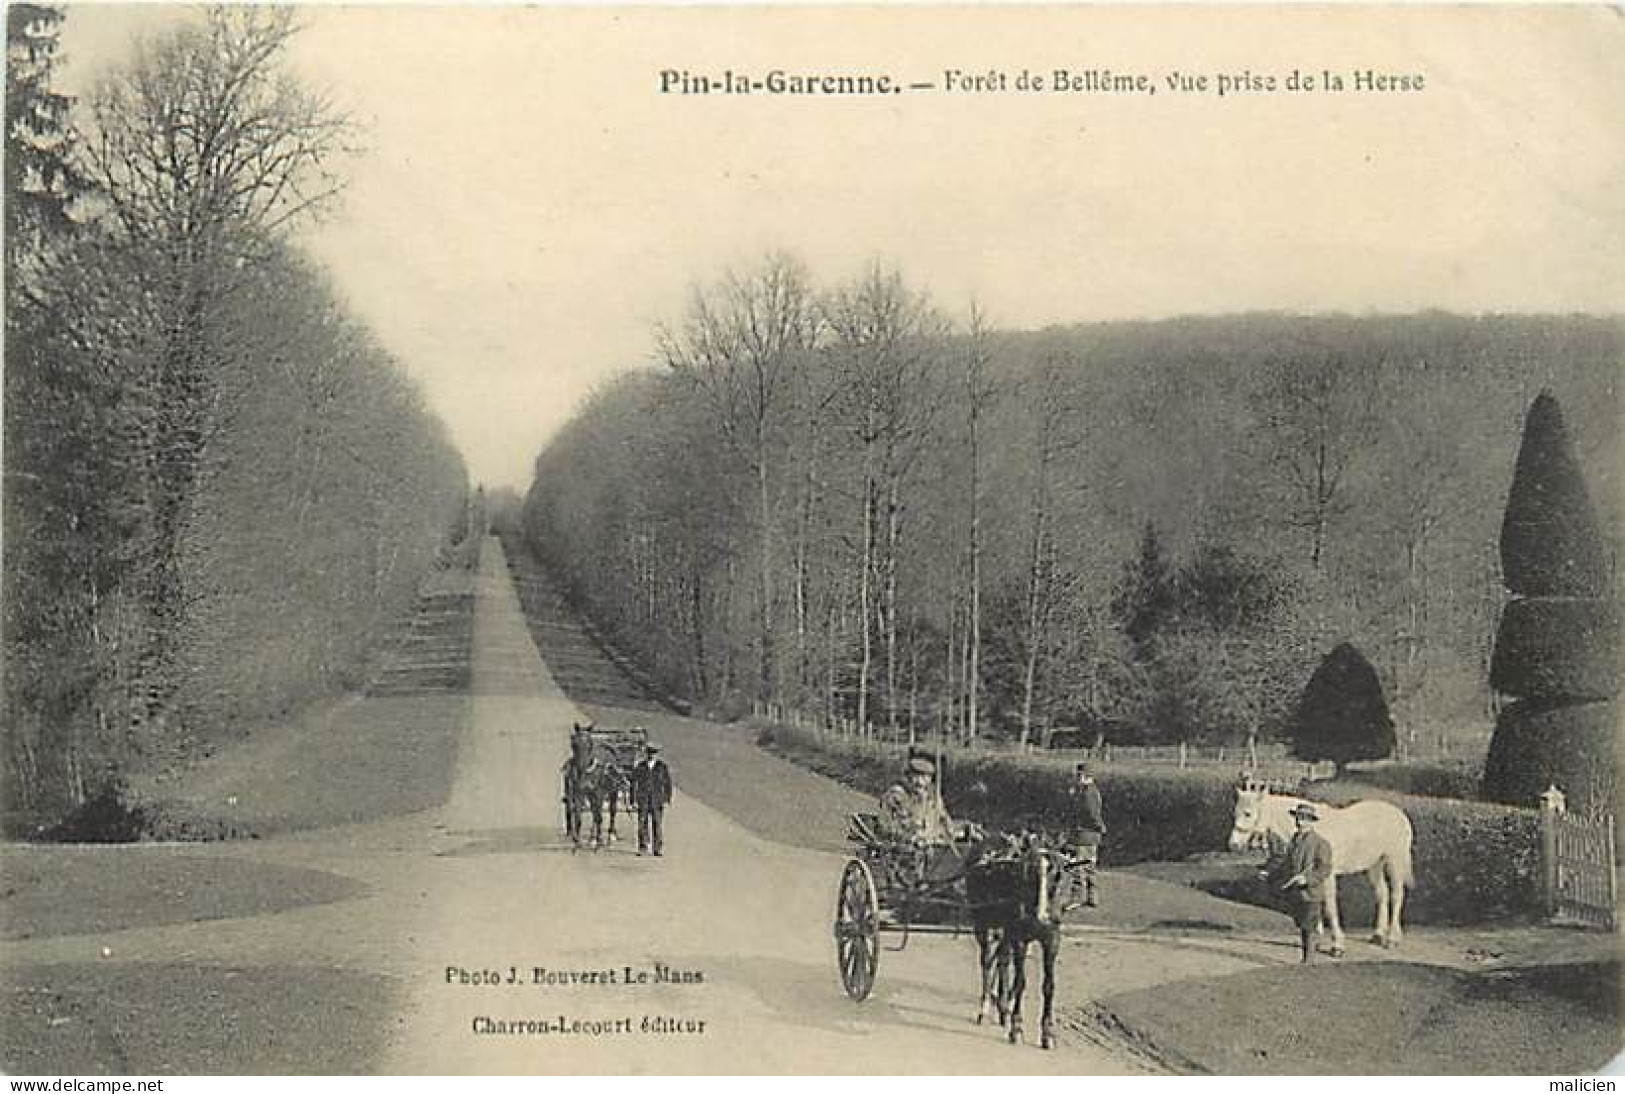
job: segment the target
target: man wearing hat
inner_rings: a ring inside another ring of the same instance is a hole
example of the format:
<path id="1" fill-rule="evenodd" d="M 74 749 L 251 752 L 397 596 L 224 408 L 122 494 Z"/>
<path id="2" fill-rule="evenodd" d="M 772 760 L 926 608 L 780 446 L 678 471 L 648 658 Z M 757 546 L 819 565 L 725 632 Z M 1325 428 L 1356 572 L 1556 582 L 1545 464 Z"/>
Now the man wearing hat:
<path id="1" fill-rule="evenodd" d="M 663 811 L 670 804 L 673 792 L 671 775 L 665 762 L 660 756 L 660 745 L 651 741 L 646 745 L 644 754 L 634 765 L 630 780 L 632 802 L 638 813 L 638 826 L 639 854 L 651 853 L 656 856 L 663 856 Z"/>
<path id="2" fill-rule="evenodd" d="M 905 765 L 903 780 L 889 788 L 880 800 L 881 817 L 889 834 L 897 840 L 923 846 L 938 846 L 952 843 L 955 826 L 940 798 L 936 786 L 936 765 L 930 754 L 917 750 L 911 750 Z"/>
<path id="3" fill-rule="evenodd" d="M 1287 846 L 1281 865 L 1273 876 L 1286 878 L 1277 886 L 1287 894 L 1291 912 L 1299 931 L 1303 964 L 1313 961 L 1314 939 L 1319 932 L 1327 882 L 1332 874 L 1332 853 L 1329 843 L 1313 828 L 1319 819 L 1319 811 L 1313 803 L 1301 801 L 1289 812 L 1295 819 L 1296 831 Z"/>
<path id="4" fill-rule="evenodd" d="M 1077 762 L 1074 783 L 1068 788 L 1066 810 L 1065 829 L 1071 850 L 1069 868 L 1077 886 L 1074 892 L 1081 890 L 1083 906 L 1097 907 L 1096 877 L 1100 844 L 1106 831 L 1101 793 L 1095 782 L 1089 761 Z"/>

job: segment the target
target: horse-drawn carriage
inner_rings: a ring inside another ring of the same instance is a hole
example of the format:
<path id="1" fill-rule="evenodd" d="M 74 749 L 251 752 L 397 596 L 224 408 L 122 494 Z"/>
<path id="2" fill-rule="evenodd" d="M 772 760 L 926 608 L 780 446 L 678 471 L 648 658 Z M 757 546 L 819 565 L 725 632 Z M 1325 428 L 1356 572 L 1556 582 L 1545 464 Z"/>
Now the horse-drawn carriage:
<path id="1" fill-rule="evenodd" d="M 616 820 L 624 802 L 629 812 L 630 773 L 649 741 L 644 729 L 602 729 L 590 724 L 573 726 L 570 743 L 571 753 L 561 769 L 562 797 L 566 832 L 577 849 L 583 844 L 583 814 L 590 813 L 592 818 L 591 843 L 595 850 L 616 839 Z"/>
<path id="2" fill-rule="evenodd" d="M 893 952 L 902 951 L 914 934 L 955 935 L 971 932 L 977 941 L 982 978 L 982 996 L 977 1022 L 985 1021 L 994 1006 L 1013 1043 L 1022 1038 L 1021 1006 L 1028 943 L 1039 942 L 1044 960 L 1042 1047 L 1053 1047 L 1052 996 L 1065 894 L 1071 882 L 1065 853 L 1047 847 L 1032 833 L 1019 838 L 969 829 L 963 841 L 949 846 L 924 846 L 888 835 L 878 814 L 852 814 L 847 835 L 855 850 L 843 869 L 836 897 L 834 931 L 838 969 L 844 989 L 855 1002 L 866 1000 L 875 985 L 883 935 L 901 936 Z"/>

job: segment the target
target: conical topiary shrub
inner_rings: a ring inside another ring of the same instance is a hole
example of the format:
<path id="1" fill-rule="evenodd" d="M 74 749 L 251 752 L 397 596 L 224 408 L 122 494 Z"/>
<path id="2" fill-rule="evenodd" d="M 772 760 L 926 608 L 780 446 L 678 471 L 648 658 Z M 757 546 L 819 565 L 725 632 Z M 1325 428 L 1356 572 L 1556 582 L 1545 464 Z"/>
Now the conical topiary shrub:
<path id="1" fill-rule="evenodd" d="M 1302 694 L 1289 727 L 1294 756 L 1307 761 L 1331 760 L 1340 774 L 1350 761 L 1380 759 L 1391 755 L 1395 746 L 1395 729 L 1376 672 L 1365 657 L 1350 643 L 1340 643 L 1324 658 L 1311 677 Z"/>
<path id="2" fill-rule="evenodd" d="M 1572 455 L 1557 400 L 1547 391 L 1538 396 L 1528 412 L 1504 518 L 1500 544 L 1504 583 L 1514 594 L 1526 597 L 1603 597 L 1609 595 L 1609 556 L 1578 465 Z"/>
<path id="3" fill-rule="evenodd" d="M 1557 400 L 1543 391 L 1530 408 L 1508 498 L 1500 544 L 1505 584 L 1511 595 L 1499 622 L 1491 667 L 1491 686 L 1499 693 L 1519 698 L 1500 711 L 1484 772 L 1483 795 L 1493 800 L 1532 806 L 1538 794 L 1554 783 L 1582 810 L 1613 807 L 1616 763 L 1619 612 L 1611 594 L 1611 555 L 1566 436 Z"/>

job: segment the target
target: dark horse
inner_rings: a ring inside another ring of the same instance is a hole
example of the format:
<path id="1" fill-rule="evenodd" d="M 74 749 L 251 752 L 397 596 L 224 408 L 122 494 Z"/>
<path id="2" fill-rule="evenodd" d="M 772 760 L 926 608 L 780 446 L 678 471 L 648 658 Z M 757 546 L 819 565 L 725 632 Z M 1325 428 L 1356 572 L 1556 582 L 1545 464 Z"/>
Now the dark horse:
<path id="1" fill-rule="evenodd" d="M 1065 867 L 1065 855 L 1042 846 L 1033 835 L 1018 839 L 1007 839 L 1004 850 L 986 855 L 966 873 L 966 896 L 971 909 L 982 977 L 982 996 L 977 1022 L 984 1022 L 993 1003 L 1013 1045 L 1023 1041 L 1022 1002 L 1026 987 L 1026 961 L 1029 944 L 1037 941 L 1043 954 L 1041 1048 L 1054 1048 L 1053 998 L 1063 913 L 1072 877 Z"/>
<path id="2" fill-rule="evenodd" d="M 610 832 L 613 836 L 616 803 L 624 778 L 611 758 L 599 754 L 591 735 L 592 724 L 584 726 L 573 724 L 570 756 L 561 769 L 567 835 L 578 848 L 583 841 L 582 812 L 590 810 L 592 817 L 592 843 L 595 848 L 603 846 L 605 806 L 610 806 Z"/>
<path id="3" fill-rule="evenodd" d="M 611 761 L 606 764 L 605 776 L 600 786 L 601 796 L 607 815 L 607 838 L 611 843 L 618 842 L 617 825 L 618 814 L 623 810 L 630 816 L 633 810 L 633 804 L 630 799 L 630 780 L 627 774 L 618 763 Z"/>

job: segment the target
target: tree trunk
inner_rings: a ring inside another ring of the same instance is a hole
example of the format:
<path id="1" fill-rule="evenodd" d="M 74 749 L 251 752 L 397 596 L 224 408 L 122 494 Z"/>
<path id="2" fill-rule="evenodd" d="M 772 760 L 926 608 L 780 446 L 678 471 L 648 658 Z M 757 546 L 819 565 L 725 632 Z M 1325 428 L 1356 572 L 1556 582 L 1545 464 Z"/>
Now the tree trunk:
<path id="1" fill-rule="evenodd" d="M 979 549 L 976 530 L 979 518 L 974 515 L 975 505 L 973 500 L 972 539 L 969 616 L 966 633 L 967 641 L 967 740 L 974 741 L 979 733 L 980 618 L 979 577 L 980 571 Z"/>
<path id="2" fill-rule="evenodd" d="M 887 539 L 884 569 L 885 578 L 884 595 L 887 703 L 887 726 L 894 736 L 898 726 L 896 646 L 897 634 L 897 557 L 900 534 L 898 484 L 895 475 L 888 484 L 887 511 Z"/>
<path id="3" fill-rule="evenodd" d="M 775 699 L 778 693 L 775 677 L 773 594 L 771 536 L 771 507 L 769 471 L 762 428 L 758 423 L 757 473 L 760 532 L 759 585 L 759 671 L 758 692 L 766 702 Z"/>
<path id="4" fill-rule="evenodd" d="M 805 700 L 811 685 L 808 643 L 808 566 L 809 541 L 816 484 L 816 470 L 810 461 L 796 528 L 796 540 L 794 550 L 794 595 L 796 650 L 796 700 L 798 704 Z"/>
<path id="5" fill-rule="evenodd" d="M 863 547 L 860 573 L 859 622 L 861 633 L 861 656 L 858 686 L 857 717 L 860 734 L 867 735 L 868 715 L 868 691 L 872 660 L 871 609 L 871 571 L 874 553 L 874 506 L 875 484 L 872 475 L 866 473 L 864 485 L 863 524 Z"/>
<path id="6" fill-rule="evenodd" d="M 908 726 L 908 744 L 912 747 L 917 743 L 917 723 L 919 690 L 918 655 L 918 637 L 919 629 L 917 625 L 912 630 L 914 637 L 910 643 L 910 680 Z"/>
<path id="7" fill-rule="evenodd" d="M 974 366 L 970 375 L 969 430 L 970 477 L 968 503 L 970 508 L 969 613 L 967 624 L 968 653 L 967 670 L 966 731 L 967 741 L 974 741 L 979 734 L 980 664 L 980 578 L 979 425 L 980 403 L 982 398 L 979 348 L 973 358 Z"/>
<path id="8" fill-rule="evenodd" d="M 1025 748 L 1032 740 L 1033 708 L 1038 658 L 1044 637 L 1040 619 L 1040 603 L 1043 595 L 1045 547 L 1048 501 L 1047 477 L 1049 457 L 1047 419 L 1039 443 L 1038 465 L 1035 487 L 1032 541 L 1029 563 L 1026 629 L 1027 637 L 1023 681 L 1021 745 Z"/>
<path id="9" fill-rule="evenodd" d="M 139 700 L 132 711 L 134 723 L 131 728 L 137 739 L 148 738 L 165 723 L 165 713 L 179 684 L 179 645 L 186 617 L 180 553 L 206 423 L 202 420 L 208 404 L 202 345 L 205 305 L 202 289 L 185 283 L 159 366 L 153 437 L 147 458 L 152 526 L 151 560 L 142 591 L 149 630 L 137 668 Z"/>
<path id="10" fill-rule="evenodd" d="M 963 716 L 963 724 L 958 727 L 958 734 L 962 742 L 969 743 L 973 735 L 972 731 L 974 712 L 971 695 L 973 690 L 973 685 L 971 680 L 972 620 L 971 610 L 967 605 L 965 622 L 961 635 L 961 647 L 960 652 L 961 712 Z"/>
<path id="11" fill-rule="evenodd" d="M 709 690 L 704 629 L 704 593 L 702 581 L 697 572 L 690 578 L 691 608 L 691 669 L 697 697 L 703 699 L 709 698 Z"/>
<path id="12" fill-rule="evenodd" d="M 836 686 L 838 641 L 837 636 L 837 590 L 832 587 L 828 591 L 825 615 L 825 665 L 824 718 L 826 726 L 833 726 L 838 713 Z"/>

